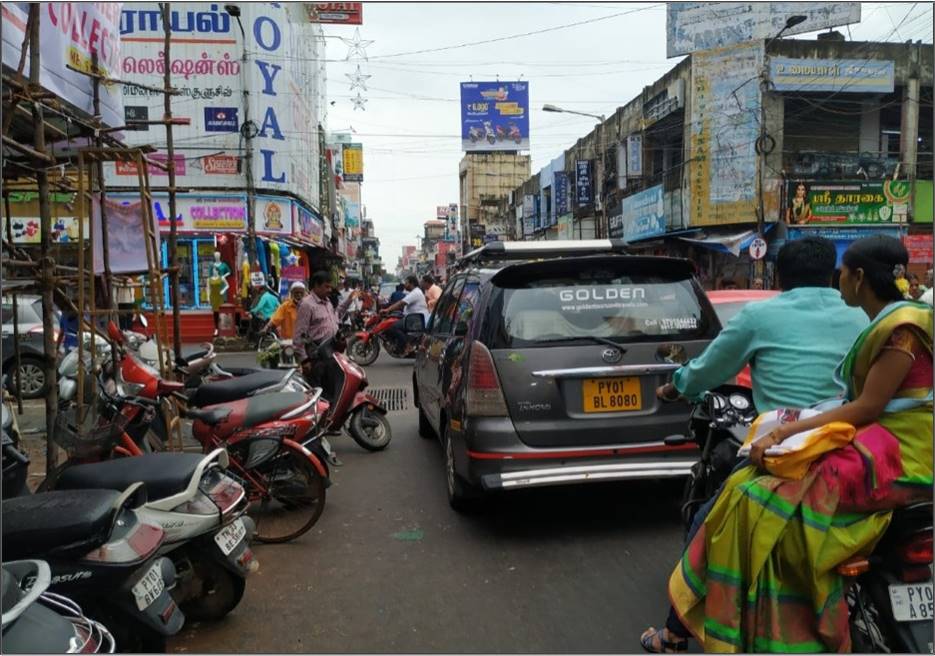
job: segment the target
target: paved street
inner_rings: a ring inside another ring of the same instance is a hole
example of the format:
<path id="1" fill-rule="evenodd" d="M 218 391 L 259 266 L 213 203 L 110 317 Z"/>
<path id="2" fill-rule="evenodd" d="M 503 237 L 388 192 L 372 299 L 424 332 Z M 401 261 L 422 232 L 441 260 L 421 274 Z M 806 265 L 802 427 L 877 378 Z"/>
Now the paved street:
<path id="1" fill-rule="evenodd" d="M 411 363 L 382 357 L 369 371 L 371 386 L 406 388 L 408 409 L 390 414 L 395 437 L 386 452 L 369 454 L 344 435 L 332 441 L 345 466 L 335 471 L 324 514 L 313 530 L 292 544 L 256 547 L 261 569 L 249 581 L 243 602 L 223 623 L 187 625 L 173 643 L 175 651 L 202 652 L 630 652 L 639 650 L 638 635 L 647 624 L 663 622 L 666 608 L 665 582 L 679 550 L 681 533 L 677 517 L 679 484 L 649 482 L 524 491 L 499 498 L 485 514 L 473 517 L 458 516 L 447 504 L 439 445 L 419 438 L 410 393 Z M 229 365 L 251 366 L 253 354 L 224 356 Z"/>

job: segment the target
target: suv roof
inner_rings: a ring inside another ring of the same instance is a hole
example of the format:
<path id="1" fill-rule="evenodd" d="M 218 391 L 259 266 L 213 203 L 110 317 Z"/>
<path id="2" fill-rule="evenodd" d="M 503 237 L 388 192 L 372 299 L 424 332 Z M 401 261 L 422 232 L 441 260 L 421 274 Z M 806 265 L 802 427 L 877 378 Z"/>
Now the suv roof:
<path id="1" fill-rule="evenodd" d="M 467 254 L 458 261 L 456 268 L 460 270 L 473 266 L 478 268 L 493 269 L 499 268 L 496 263 L 523 261 L 542 258 L 554 258 L 604 254 L 624 254 L 628 252 L 626 241 L 614 239 L 603 239 L 601 240 L 561 240 L 530 242 L 525 241 L 517 242 L 492 242 Z"/>

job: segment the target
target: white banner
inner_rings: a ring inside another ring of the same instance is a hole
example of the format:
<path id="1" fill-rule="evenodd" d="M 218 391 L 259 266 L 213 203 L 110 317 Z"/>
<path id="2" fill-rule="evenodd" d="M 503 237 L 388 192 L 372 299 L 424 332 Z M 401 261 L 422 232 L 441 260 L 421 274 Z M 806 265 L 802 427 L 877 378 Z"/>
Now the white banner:
<path id="1" fill-rule="evenodd" d="M 92 78 L 67 69 L 68 65 L 80 70 L 92 71 L 92 56 L 97 55 L 97 71 L 108 77 L 120 77 L 121 43 L 119 25 L 122 2 L 86 3 L 67 3 L 40 3 L 40 82 L 42 86 L 89 115 L 94 115 Z M 30 2 L 3 2 L 2 10 L 2 63 L 15 71 L 18 65 L 26 32 Z M 116 85 L 100 85 L 101 114 L 105 124 L 114 127 L 122 125 L 124 120 L 120 87 Z M 29 56 L 27 52 L 23 74 L 29 78 Z"/>

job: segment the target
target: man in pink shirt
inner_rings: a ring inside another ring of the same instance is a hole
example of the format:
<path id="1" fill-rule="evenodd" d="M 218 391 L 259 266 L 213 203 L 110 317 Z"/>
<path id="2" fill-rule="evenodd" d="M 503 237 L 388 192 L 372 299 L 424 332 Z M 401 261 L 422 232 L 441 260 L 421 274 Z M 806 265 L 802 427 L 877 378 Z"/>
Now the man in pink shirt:
<path id="1" fill-rule="evenodd" d="M 297 361 L 303 364 L 303 370 L 310 369 L 312 353 L 307 353 L 305 347 L 308 342 L 313 341 L 320 344 L 334 336 L 338 329 L 339 323 L 338 317 L 357 296 L 356 292 L 349 295 L 337 309 L 332 304 L 330 298 L 332 290 L 331 277 L 327 272 L 319 271 L 311 277 L 311 292 L 303 300 L 298 309 L 293 338 Z"/>
<path id="2" fill-rule="evenodd" d="M 435 282 L 433 276 L 429 274 L 425 274 L 422 278 L 420 285 L 423 291 L 428 309 L 431 312 L 439 300 L 442 290 Z"/>

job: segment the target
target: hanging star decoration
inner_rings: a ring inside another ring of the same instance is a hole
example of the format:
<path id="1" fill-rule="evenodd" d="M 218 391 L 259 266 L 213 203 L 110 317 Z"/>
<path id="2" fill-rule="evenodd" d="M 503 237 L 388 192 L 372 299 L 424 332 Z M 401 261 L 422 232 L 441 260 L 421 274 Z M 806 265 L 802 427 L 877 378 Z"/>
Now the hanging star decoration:
<path id="1" fill-rule="evenodd" d="M 354 36 L 350 39 L 339 37 L 341 41 L 345 43 L 349 49 L 345 60 L 348 61 L 359 58 L 359 59 L 368 60 L 365 50 L 366 47 L 375 42 L 372 40 L 362 40 L 359 32 L 359 28 L 355 28 Z"/>
<path id="2" fill-rule="evenodd" d="M 365 105 L 367 99 L 362 97 L 358 90 L 357 96 L 350 99 L 354 106 L 353 108 L 356 112 L 357 109 L 364 111 L 366 110 Z"/>
<path id="3" fill-rule="evenodd" d="M 345 73 L 345 76 L 351 80 L 350 90 L 359 89 L 363 91 L 367 91 L 366 80 L 372 77 L 372 75 L 367 75 L 363 74 L 359 65 L 358 65 L 354 74 Z"/>

